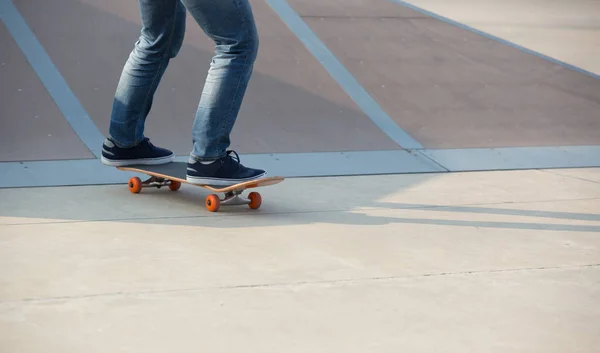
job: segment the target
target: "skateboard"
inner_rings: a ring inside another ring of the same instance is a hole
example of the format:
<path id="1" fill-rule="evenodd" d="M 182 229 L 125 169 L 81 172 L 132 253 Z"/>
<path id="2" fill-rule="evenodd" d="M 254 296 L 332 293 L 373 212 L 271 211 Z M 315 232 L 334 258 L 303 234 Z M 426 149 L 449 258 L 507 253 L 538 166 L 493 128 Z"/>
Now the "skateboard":
<path id="1" fill-rule="evenodd" d="M 146 180 L 142 181 L 139 177 L 131 177 L 128 184 L 129 191 L 135 194 L 140 193 L 143 188 L 150 187 L 160 188 L 166 186 L 172 191 L 176 191 L 180 189 L 182 183 L 184 183 L 205 188 L 215 193 L 225 194 L 222 198 L 215 194 L 208 195 L 205 200 L 205 205 L 208 210 L 212 212 L 217 212 L 221 205 L 247 205 L 252 209 L 258 209 L 262 203 L 262 196 L 257 192 L 250 192 L 247 197 L 242 196 L 243 192 L 248 189 L 277 184 L 283 181 L 285 177 L 267 177 L 237 184 L 229 186 L 219 186 L 200 184 L 192 184 L 186 181 L 186 176 L 187 162 L 171 162 L 171 163 L 159 165 L 140 165 L 118 166 L 117 169 L 127 171 L 139 172 L 151 176 Z"/>

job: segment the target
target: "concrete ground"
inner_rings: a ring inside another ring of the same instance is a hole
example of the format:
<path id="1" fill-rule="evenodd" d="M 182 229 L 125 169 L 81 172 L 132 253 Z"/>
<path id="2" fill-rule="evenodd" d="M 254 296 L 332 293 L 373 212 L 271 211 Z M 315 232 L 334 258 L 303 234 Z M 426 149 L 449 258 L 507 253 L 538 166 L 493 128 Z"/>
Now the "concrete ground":
<path id="1" fill-rule="evenodd" d="M 600 7 L 593 1 L 456 1 L 450 6 L 444 1 L 251 0 L 262 26 L 264 54 L 257 64 L 257 73 L 233 141 L 245 161 L 267 167 L 272 173 L 287 176 L 286 182 L 260 190 L 265 204 L 257 212 L 241 206 L 209 214 L 202 205 L 207 190 L 185 185 L 176 193 L 163 189 L 131 194 L 124 183 L 130 174 L 102 166 L 97 159 L 98 140 L 106 131 L 111 91 L 137 30 L 135 4 L 112 0 L 0 1 L 0 40 L 6 50 L 0 52 L 0 97 L 3 128 L 0 132 L 0 352 L 20 353 L 125 352 L 519 352 L 596 353 L 600 344 L 600 151 L 598 75 Z M 210 44 L 192 27 L 181 57 L 167 76 L 148 130 L 162 144 L 169 144 L 184 160 L 188 141 L 183 139 L 200 89 L 185 74 L 202 76 L 202 71 L 189 73 L 196 57 L 208 61 Z M 112 42 L 117 47 L 94 54 L 88 50 L 91 35 L 100 47 Z M 169 113 L 174 116 L 168 123 L 155 117 Z M 387 46 L 390 56 L 372 55 Z M 486 33 L 460 29 L 465 25 Z"/>
<path id="2" fill-rule="evenodd" d="M 132 195 L 122 186 L 75 187 L 1 190 L 0 285 L 0 344 L 8 352 L 162 352 L 166 351 L 341 352 L 597 352 L 600 336 L 600 169 L 485 172 L 446 174 L 291 179 L 275 187 L 264 189 L 265 207 L 258 213 L 242 208 L 212 215 L 203 210 L 204 189 L 183 186 L 177 194 L 162 190 Z"/>

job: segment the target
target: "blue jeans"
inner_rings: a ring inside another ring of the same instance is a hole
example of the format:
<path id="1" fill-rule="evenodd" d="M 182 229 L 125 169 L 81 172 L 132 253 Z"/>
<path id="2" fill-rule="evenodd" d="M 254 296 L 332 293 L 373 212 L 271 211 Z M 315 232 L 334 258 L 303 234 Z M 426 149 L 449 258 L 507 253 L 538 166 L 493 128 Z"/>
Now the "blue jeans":
<path id="1" fill-rule="evenodd" d="M 145 120 L 151 108 L 154 94 L 171 59 L 177 55 L 183 43 L 186 25 L 186 8 L 205 33 L 216 43 L 216 54 L 212 61 L 199 103 L 192 129 L 193 147 L 190 155 L 198 160 L 211 160 L 225 156 L 226 151 L 230 144 L 230 134 L 236 119 L 251 76 L 258 49 L 258 35 L 251 7 L 248 0 L 139 0 L 142 23 L 141 35 L 129 57 L 124 67 L 114 98 L 109 134 L 114 143 L 119 147 L 128 147 L 135 146 L 143 140 Z"/>

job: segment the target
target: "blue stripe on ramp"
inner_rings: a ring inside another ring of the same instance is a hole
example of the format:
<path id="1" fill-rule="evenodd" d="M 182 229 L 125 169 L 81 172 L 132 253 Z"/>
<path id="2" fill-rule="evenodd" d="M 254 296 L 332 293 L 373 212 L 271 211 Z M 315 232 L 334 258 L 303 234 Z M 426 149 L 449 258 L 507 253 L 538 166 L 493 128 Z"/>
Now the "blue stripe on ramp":
<path id="1" fill-rule="evenodd" d="M 271 176 L 278 175 L 289 177 L 313 177 L 417 173 L 438 173 L 468 171 L 513 170 L 595 167 L 600 167 L 600 145 L 596 146 L 587 146 L 492 148 L 409 151 L 404 150 L 390 151 L 324 152 L 316 153 L 298 153 L 254 154 L 242 155 L 242 161 L 250 165 L 258 165 L 265 168 Z M 125 183 L 131 175 L 138 174 L 120 171 L 115 168 L 104 166 L 98 159 L 92 160 L 38 161 L 34 162 L 0 162 L 0 188 L 82 185 L 92 185 Z M 188 156 L 181 156 L 177 159 L 184 162 Z"/>
<path id="2" fill-rule="evenodd" d="M 570 168 L 600 167 L 600 145 L 592 145 L 590 146 L 560 146 L 538 147 L 513 147 L 491 148 L 451 149 L 426 149 L 418 152 L 452 172 L 470 171 L 537 169 Z"/>
<path id="3" fill-rule="evenodd" d="M 344 90 L 374 123 L 389 136 L 392 140 L 405 149 L 421 149 L 423 146 L 398 126 L 356 80 L 353 76 L 338 60 L 334 55 L 285 0 L 265 0 L 279 16 L 289 28 L 318 60 L 330 74 L 340 85 Z"/>
<path id="4" fill-rule="evenodd" d="M 96 157 L 100 157 L 104 137 L 93 122 L 56 67 L 49 56 L 11 0 L 0 0 L 0 17 L 34 70 L 42 82 L 55 103 L 78 136 L 87 147 Z"/>
<path id="5" fill-rule="evenodd" d="M 269 176 L 300 177 L 313 177 L 359 175 L 445 172 L 446 171 L 422 155 L 403 150 L 392 151 L 367 151 L 343 152 L 260 154 L 241 155 L 242 162 L 249 165 L 258 165 L 267 170 Z M 126 183 L 130 175 L 140 175 L 132 172 L 124 172 L 112 167 L 105 166 L 97 159 L 89 160 L 38 161 L 30 162 L 0 162 L 0 188 L 87 185 L 94 185 Z M 179 156 L 178 161 L 187 161 L 188 156 Z"/>

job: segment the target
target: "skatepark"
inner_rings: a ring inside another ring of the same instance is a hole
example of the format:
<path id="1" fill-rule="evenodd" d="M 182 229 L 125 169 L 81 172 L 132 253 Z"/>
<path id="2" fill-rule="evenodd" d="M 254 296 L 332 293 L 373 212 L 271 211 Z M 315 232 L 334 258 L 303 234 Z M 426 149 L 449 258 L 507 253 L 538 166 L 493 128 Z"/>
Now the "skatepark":
<path id="1" fill-rule="evenodd" d="M 336 352 L 521 352 L 594 353 L 600 345 L 600 55 L 600 3 L 593 1 L 391 0 L 251 0 L 260 36 L 260 51 L 246 98 L 232 135 L 232 145 L 245 165 L 266 169 L 270 176 L 286 176 L 284 183 L 262 188 L 262 208 L 228 207 L 212 214 L 203 206 L 208 190 L 184 184 L 177 192 L 153 188 L 134 195 L 126 187 L 132 173 L 101 165 L 99 158 L 109 122 L 113 95 L 121 69 L 141 31 L 137 1 L 99 0 L 0 0 L 0 348 L 0 352 Z M 178 56 L 172 60 L 154 99 L 145 134 L 157 144 L 175 151 L 184 162 L 191 147 L 191 126 L 213 53 L 213 44 L 188 15 L 186 38 Z"/>

